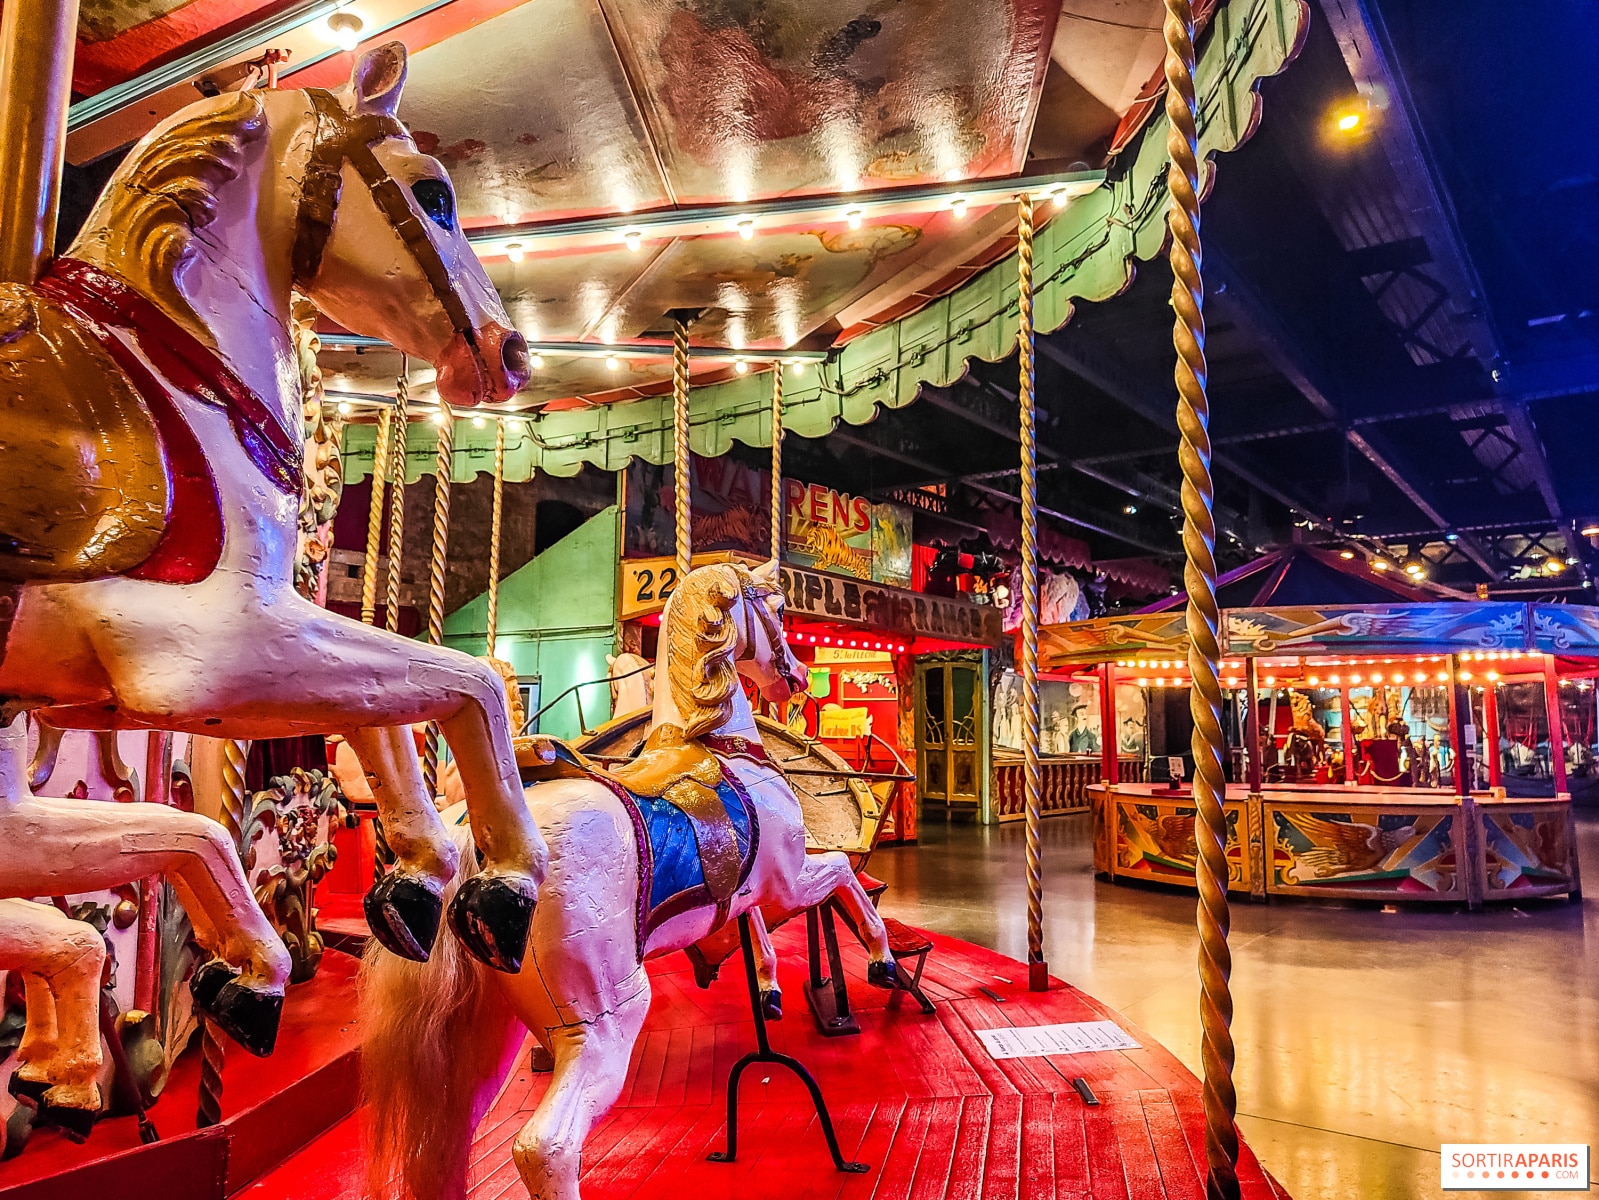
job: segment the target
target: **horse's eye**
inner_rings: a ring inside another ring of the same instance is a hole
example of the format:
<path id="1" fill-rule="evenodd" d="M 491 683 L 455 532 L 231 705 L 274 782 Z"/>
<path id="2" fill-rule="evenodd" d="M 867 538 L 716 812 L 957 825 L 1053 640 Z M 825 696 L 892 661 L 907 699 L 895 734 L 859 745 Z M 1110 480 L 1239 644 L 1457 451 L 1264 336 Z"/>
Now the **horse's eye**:
<path id="1" fill-rule="evenodd" d="M 433 222 L 446 231 L 453 231 L 455 227 L 455 201 L 449 184 L 445 181 L 430 178 L 426 178 L 414 183 L 412 190 L 420 208 Z"/>

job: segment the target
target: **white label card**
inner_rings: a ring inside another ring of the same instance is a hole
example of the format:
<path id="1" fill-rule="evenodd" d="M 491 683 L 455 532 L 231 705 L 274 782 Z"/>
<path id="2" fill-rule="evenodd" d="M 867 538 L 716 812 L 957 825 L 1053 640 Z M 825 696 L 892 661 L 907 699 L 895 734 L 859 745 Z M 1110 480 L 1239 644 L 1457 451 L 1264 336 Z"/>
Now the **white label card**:
<path id="1" fill-rule="evenodd" d="M 1112 1021 L 1093 1021 L 1022 1027 L 1007 1027 L 974 1031 L 995 1060 L 1005 1059 L 1133 1049 L 1141 1047 Z"/>

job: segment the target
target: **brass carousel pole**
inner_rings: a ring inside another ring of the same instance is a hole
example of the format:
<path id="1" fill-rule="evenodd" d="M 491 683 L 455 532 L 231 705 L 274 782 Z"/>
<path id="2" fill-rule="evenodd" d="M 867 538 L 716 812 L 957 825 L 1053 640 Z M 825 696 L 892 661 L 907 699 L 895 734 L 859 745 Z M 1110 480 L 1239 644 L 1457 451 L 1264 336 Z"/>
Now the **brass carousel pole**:
<path id="1" fill-rule="evenodd" d="M 431 551 L 428 617 L 426 640 L 431 645 L 441 645 L 444 611 L 453 448 L 454 413 L 441 399 L 437 429 L 434 519 Z M 429 721 L 426 728 L 423 759 L 423 774 L 428 797 L 435 798 L 438 792 L 439 747 L 440 733 L 437 721 Z"/>
<path id="2" fill-rule="evenodd" d="M 1238 1200 L 1236 1165 L 1238 1153 L 1231 1025 L 1229 926 L 1221 714 L 1212 473 L 1209 433 L 1198 177 L 1193 9 L 1190 0 L 1165 0 L 1169 214 L 1178 407 L 1187 607 L 1188 656 L 1196 810 L 1199 955 L 1208 1200 Z"/>
<path id="3" fill-rule="evenodd" d="M 389 446 L 392 418 L 392 411 L 386 407 L 379 410 L 373 456 L 372 483 L 362 581 L 361 621 L 369 626 L 375 624 L 377 592 L 384 506 L 387 479 Z"/>
<path id="4" fill-rule="evenodd" d="M 0 17 L 0 281 L 32 284 L 53 256 L 79 5 L 78 0 L 45 0 L 39 3 L 16 2 L 5 5 Z"/>
<path id="5" fill-rule="evenodd" d="M 404 504 L 408 429 L 408 363 L 402 359 L 402 369 L 397 385 L 389 450 L 391 489 L 385 627 L 389 632 L 398 632 L 401 571 L 403 556 Z"/>
<path id="6" fill-rule="evenodd" d="M 486 604 L 486 652 L 489 657 L 496 657 L 498 598 L 502 532 L 505 443 L 505 418 L 496 418 L 496 428 L 489 556 L 489 574 Z"/>
<path id="7" fill-rule="evenodd" d="M 783 433 L 782 416 L 784 393 L 782 362 L 774 363 L 772 401 L 771 492 L 771 560 L 780 563 L 784 537 L 783 485 L 782 480 L 782 451 Z"/>
<path id="8" fill-rule="evenodd" d="M 685 578 L 691 568 L 692 551 L 691 536 L 691 465 L 689 443 L 689 419 L 688 396 L 689 384 L 687 328 L 683 319 L 676 319 L 673 326 L 673 429 L 674 477 L 675 552 L 679 581 Z"/>
<path id="9" fill-rule="evenodd" d="M 1039 759 L 1040 726 L 1038 676 L 1039 585 L 1037 555 L 1037 485 L 1036 410 L 1033 311 L 1033 203 L 1029 194 L 1018 197 L 1018 264 L 1019 306 L 1018 353 L 1019 371 L 1022 592 L 1022 673 L 1023 757 L 1029 989 L 1036 991 L 1048 990 L 1048 970 L 1043 951 L 1040 809 L 1041 770 Z"/>

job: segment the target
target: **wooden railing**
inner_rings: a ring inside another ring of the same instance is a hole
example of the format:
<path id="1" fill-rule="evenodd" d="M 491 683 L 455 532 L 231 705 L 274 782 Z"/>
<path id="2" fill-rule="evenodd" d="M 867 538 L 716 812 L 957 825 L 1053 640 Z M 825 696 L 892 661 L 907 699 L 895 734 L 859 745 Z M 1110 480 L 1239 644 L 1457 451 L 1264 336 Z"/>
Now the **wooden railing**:
<path id="1" fill-rule="evenodd" d="M 1083 754 L 1051 757 L 1041 760 L 1040 812 L 1045 816 L 1088 810 L 1087 788 L 1101 780 L 1101 761 L 1098 755 Z M 1024 816 L 1022 756 L 1001 752 L 994 755 L 990 796 L 992 812 L 998 821 L 1021 820 Z M 1145 763 L 1142 758 L 1124 757 L 1119 760 L 1119 779 L 1123 782 L 1142 782 L 1145 778 Z"/>

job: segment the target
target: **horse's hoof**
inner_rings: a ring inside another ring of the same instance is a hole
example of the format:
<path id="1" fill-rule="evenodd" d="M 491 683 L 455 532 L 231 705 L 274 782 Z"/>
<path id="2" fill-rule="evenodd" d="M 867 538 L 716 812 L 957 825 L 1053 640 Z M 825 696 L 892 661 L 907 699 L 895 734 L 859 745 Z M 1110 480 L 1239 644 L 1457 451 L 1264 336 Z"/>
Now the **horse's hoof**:
<path id="1" fill-rule="evenodd" d="M 553 1072 L 555 1063 L 552 1052 L 540 1043 L 535 1041 L 530 1052 L 529 1069 L 535 1073 L 548 1073 Z"/>
<path id="2" fill-rule="evenodd" d="M 418 962 L 426 962 L 437 936 L 443 909 L 442 898 L 414 877 L 396 871 L 390 873 L 372 887 L 363 900 L 367 924 L 380 945 L 399 957 Z"/>
<path id="3" fill-rule="evenodd" d="M 57 1129 L 72 1142 L 82 1144 L 86 1142 L 100 1114 L 97 1110 L 63 1105 L 57 1105 L 41 1100 L 34 1123 L 36 1127 Z"/>
<path id="4" fill-rule="evenodd" d="M 760 992 L 761 1011 L 765 1019 L 769 1021 L 779 1021 L 782 1017 L 782 994 L 780 990 L 774 989 Z"/>
<path id="5" fill-rule="evenodd" d="M 268 1057 L 273 1051 L 280 1021 L 283 999 L 281 994 L 256 990 L 236 982 L 239 973 L 219 960 L 211 960 L 196 970 L 190 982 L 195 1007 L 247 1051 L 258 1057 Z"/>
<path id="6" fill-rule="evenodd" d="M 37 1110 L 44 1094 L 52 1085 L 46 1080 L 32 1080 L 24 1078 L 14 1071 L 8 1080 L 7 1089 L 10 1095 Z"/>
<path id="7" fill-rule="evenodd" d="M 479 875 L 468 879 L 460 886 L 449 910 L 450 928 L 468 952 L 493 969 L 512 974 L 520 972 L 536 900 L 536 887 L 524 877 L 501 875 Z"/>
<path id="8" fill-rule="evenodd" d="M 890 959 L 881 962 L 873 961 L 868 963 L 867 980 L 870 985 L 885 990 L 893 990 L 903 986 L 902 977 L 894 960 Z"/>

